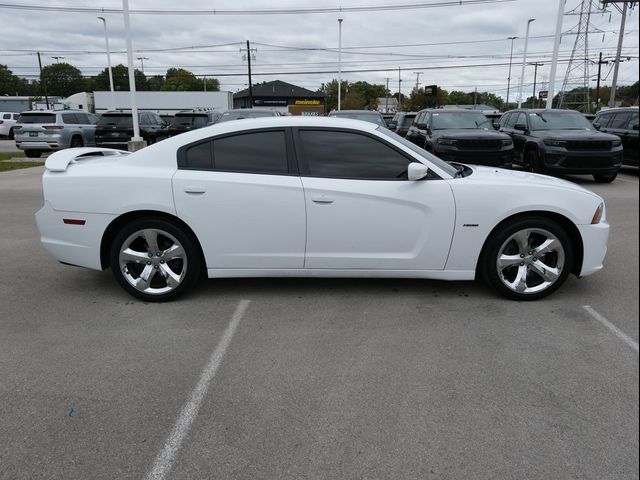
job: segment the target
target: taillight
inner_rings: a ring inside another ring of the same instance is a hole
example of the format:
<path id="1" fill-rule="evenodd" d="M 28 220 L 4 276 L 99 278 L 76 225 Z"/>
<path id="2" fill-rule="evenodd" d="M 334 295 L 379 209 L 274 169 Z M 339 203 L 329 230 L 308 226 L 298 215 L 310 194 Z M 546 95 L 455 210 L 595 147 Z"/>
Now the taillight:
<path id="1" fill-rule="evenodd" d="M 0 125 L 4 123 L 4 121 L 2 120 L 0 120 Z"/>
<path id="2" fill-rule="evenodd" d="M 43 128 L 49 130 L 56 130 L 63 129 L 64 127 L 60 125 L 44 125 Z"/>

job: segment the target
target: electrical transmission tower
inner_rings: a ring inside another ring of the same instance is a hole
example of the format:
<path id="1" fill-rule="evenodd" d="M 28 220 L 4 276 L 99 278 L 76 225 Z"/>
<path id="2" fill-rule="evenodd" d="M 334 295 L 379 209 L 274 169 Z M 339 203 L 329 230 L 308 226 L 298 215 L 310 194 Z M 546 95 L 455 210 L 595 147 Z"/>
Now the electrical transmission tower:
<path id="1" fill-rule="evenodd" d="M 561 90 L 559 94 L 557 107 L 579 108 L 585 112 L 590 112 L 591 108 L 589 94 L 589 46 L 588 39 L 589 33 L 602 33 L 602 30 L 596 29 L 591 23 L 591 15 L 605 13 L 599 6 L 599 0 L 581 0 L 580 5 L 565 14 L 579 16 L 578 24 L 563 34 L 576 35 L 575 40 Z"/>

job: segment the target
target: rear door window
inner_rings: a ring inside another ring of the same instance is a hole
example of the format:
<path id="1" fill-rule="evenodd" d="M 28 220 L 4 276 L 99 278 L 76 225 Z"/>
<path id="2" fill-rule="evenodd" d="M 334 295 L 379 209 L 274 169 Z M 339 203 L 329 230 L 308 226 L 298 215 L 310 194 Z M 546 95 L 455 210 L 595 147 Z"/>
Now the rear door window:
<path id="1" fill-rule="evenodd" d="M 617 129 L 624 129 L 628 124 L 631 117 L 631 113 L 629 112 L 616 113 L 609 125 L 608 128 Z"/>
<path id="2" fill-rule="evenodd" d="M 3 117 L 1 118 L 6 119 L 11 119 L 11 114 L 3 114 Z"/>
<path id="3" fill-rule="evenodd" d="M 268 131 L 253 132 L 213 139 L 213 165 L 215 170 L 250 173 L 269 174 L 289 174 L 286 144 L 286 138 L 284 130 Z"/>

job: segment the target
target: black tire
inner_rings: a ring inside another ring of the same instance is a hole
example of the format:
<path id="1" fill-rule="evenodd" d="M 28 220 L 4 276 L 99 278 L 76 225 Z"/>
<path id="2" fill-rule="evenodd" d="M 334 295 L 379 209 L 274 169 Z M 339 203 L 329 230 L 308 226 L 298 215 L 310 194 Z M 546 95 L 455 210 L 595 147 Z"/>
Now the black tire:
<path id="1" fill-rule="evenodd" d="M 518 218 L 501 226 L 492 233 L 486 242 L 480 262 L 480 272 L 486 283 L 507 298 L 527 301 L 541 299 L 551 294 L 563 284 L 572 269 L 574 260 L 573 245 L 569 236 L 563 227 L 557 223 L 542 217 L 532 216 Z M 545 238 L 559 242 L 559 250 L 547 253 L 535 253 L 540 247 L 539 241 Z M 517 240 L 511 239 L 519 232 L 526 232 L 528 252 L 519 249 Z M 545 285 L 544 277 L 539 273 L 541 264 L 547 267 L 541 270 L 547 275 L 554 275 L 554 279 L 549 285 Z M 520 272 L 524 273 L 524 285 L 528 291 L 517 291 L 516 285 L 523 285 L 518 280 Z M 503 253 L 505 257 L 504 265 L 499 266 L 498 260 Z M 511 287 L 507 286 L 507 282 L 513 283 Z M 524 252 L 525 257 L 521 258 Z"/>
<path id="2" fill-rule="evenodd" d="M 42 151 L 28 149 L 24 151 L 27 158 L 40 158 L 42 154 Z"/>
<path id="3" fill-rule="evenodd" d="M 533 150 L 529 150 L 526 154 L 525 159 L 525 164 L 529 171 L 536 173 L 541 173 L 542 170 L 539 157 L 537 151 Z"/>
<path id="4" fill-rule="evenodd" d="M 200 250 L 193 236 L 164 218 L 146 217 L 127 223 L 116 235 L 110 247 L 110 266 L 116 280 L 128 293 L 137 298 L 149 302 L 162 302 L 172 300 L 187 292 L 196 285 L 204 269 L 204 264 Z M 149 251 L 149 244 L 140 233 L 144 231 L 152 231 L 156 234 L 155 241 L 159 255 Z M 167 262 L 161 260 L 172 245 L 180 246 L 185 254 L 178 258 L 172 258 L 167 254 Z M 128 251 L 134 250 L 135 254 L 141 256 L 130 262 L 121 263 L 121 253 L 126 245 Z M 167 267 L 181 279 L 172 287 L 167 280 Z M 145 269 L 150 270 L 144 279 Z M 140 283 L 139 287 L 134 286 L 132 282 Z M 149 286 L 143 291 L 144 284 Z M 152 257 L 144 257 L 150 253 Z"/>
<path id="5" fill-rule="evenodd" d="M 610 174 L 595 174 L 593 175 L 595 182 L 600 183 L 610 183 L 614 181 L 617 176 L 617 171 L 616 173 Z"/>
<path id="6" fill-rule="evenodd" d="M 9 131 L 8 136 L 9 141 L 14 139 L 14 131 L 12 127 Z"/>
<path id="7" fill-rule="evenodd" d="M 70 148 L 76 148 L 83 147 L 84 145 L 82 138 L 78 136 L 73 136 L 70 143 Z"/>

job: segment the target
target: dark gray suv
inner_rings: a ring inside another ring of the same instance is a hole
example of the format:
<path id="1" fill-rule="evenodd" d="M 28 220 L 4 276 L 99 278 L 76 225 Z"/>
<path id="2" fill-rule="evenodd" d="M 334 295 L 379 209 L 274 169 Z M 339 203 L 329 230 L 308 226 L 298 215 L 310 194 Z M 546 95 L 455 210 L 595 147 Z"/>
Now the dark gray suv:
<path id="1" fill-rule="evenodd" d="M 622 108 L 612 108 L 598 112 L 593 122 L 594 127 L 602 132 L 613 134 L 621 138 L 623 149 L 623 165 L 639 167 L 639 107 L 624 107 Z"/>

